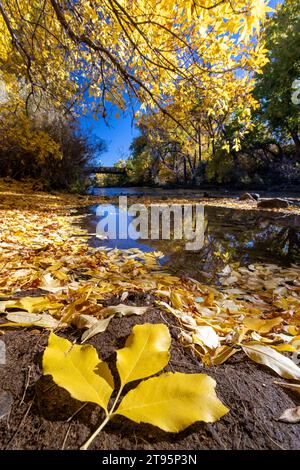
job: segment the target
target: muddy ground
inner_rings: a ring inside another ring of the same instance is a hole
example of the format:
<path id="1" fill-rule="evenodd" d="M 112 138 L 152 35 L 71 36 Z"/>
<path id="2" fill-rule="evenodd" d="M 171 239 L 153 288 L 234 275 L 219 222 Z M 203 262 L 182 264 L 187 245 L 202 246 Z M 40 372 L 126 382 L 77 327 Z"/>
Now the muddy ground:
<path id="1" fill-rule="evenodd" d="M 185 431 L 178 434 L 168 434 L 150 425 L 137 425 L 122 417 L 116 417 L 100 434 L 92 444 L 91 449 L 106 450 L 118 449 L 123 450 L 193 450 L 218 449 L 300 449 L 300 424 L 289 424 L 278 422 L 277 419 L 285 409 L 300 405 L 299 397 L 275 385 L 274 380 L 278 379 L 271 371 L 252 362 L 242 354 L 233 356 L 225 365 L 211 368 L 203 367 L 199 361 L 190 351 L 183 348 L 176 339 L 178 331 L 173 318 L 151 307 L 145 315 L 122 318 L 114 318 L 106 332 L 98 335 L 89 341 L 95 346 L 101 358 L 108 362 L 117 379 L 114 368 L 115 358 L 115 350 L 123 346 L 134 324 L 165 322 L 169 326 L 172 336 L 171 360 L 166 370 L 194 373 L 205 372 L 212 376 L 217 382 L 217 395 L 232 410 L 216 424 L 197 423 Z M 49 376 L 43 378 L 41 367 L 42 355 L 47 342 L 48 332 L 30 328 L 26 331 L 20 329 L 7 331 L 0 337 L 6 344 L 6 365 L 0 365 L 0 392 L 9 391 L 14 399 L 10 413 L 0 421 L 0 449 L 78 449 L 86 440 L 102 418 L 100 409 L 95 405 L 89 404 L 68 422 L 69 419 L 83 404 L 73 399 L 68 393 L 54 384 Z M 77 330 L 70 329 L 59 334 L 73 340 L 79 337 L 81 333 Z"/>

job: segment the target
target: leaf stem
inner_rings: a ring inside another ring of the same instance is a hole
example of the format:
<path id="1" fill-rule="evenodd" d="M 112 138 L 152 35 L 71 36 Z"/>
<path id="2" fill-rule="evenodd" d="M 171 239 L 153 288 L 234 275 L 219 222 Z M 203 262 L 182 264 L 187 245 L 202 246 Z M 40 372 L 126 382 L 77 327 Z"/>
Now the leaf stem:
<path id="1" fill-rule="evenodd" d="M 92 442 L 97 436 L 109 421 L 112 415 L 108 414 L 105 419 L 101 424 L 90 437 L 85 443 L 84 445 L 80 447 L 80 450 L 87 450 L 90 445 Z"/>
<path id="2" fill-rule="evenodd" d="M 120 389 L 119 389 L 118 393 L 110 410 L 108 414 L 111 417 L 114 412 L 114 410 L 117 404 L 123 389 L 123 387 L 122 385 Z"/>
<path id="3" fill-rule="evenodd" d="M 123 389 L 123 386 L 121 386 L 110 410 L 107 414 L 105 419 L 85 443 L 84 445 L 80 447 L 80 450 L 87 450 L 90 445 L 92 442 L 106 425 L 110 420 L 114 413 L 114 410 L 118 402 Z"/>

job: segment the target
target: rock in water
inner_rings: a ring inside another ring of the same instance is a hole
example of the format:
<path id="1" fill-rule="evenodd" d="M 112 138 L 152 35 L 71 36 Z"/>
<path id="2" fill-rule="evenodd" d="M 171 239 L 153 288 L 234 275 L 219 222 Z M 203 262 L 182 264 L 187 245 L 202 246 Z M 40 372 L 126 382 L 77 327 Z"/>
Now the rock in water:
<path id="1" fill-rule="evenodd" d="M 273 209 L 288 208 L 290 204 L 288 200 L 279 198 L 275 198 L 271 199 L 263 199 L 258 202 L 258 207 L 260 208 Z"/>
<path id="2" fill-rule="evenodd" d="M 241 201 L 245 201 L 250 200 L 248 201 L 253 201 L 256 199 L 249 193 L 245 193 L 241 196 L 240 196 L 239 200 Z"/>
<path id="3" fill-rule="evenodd" d="M 1 339 L 0 342 L 0 365 L 5 365 L 6 359 L 6 349 L 5 344 Z"/>
<path id="4" fill-rule="evenodd" d="M 0 419 L 2 419 L 6 416 L 7 416 L 10 411 L 12 405 L 14 400 L 13 401 L 13 397 L 11 393 L 7 391 L 3 391 L 1 392 L 0 393 Z"/>

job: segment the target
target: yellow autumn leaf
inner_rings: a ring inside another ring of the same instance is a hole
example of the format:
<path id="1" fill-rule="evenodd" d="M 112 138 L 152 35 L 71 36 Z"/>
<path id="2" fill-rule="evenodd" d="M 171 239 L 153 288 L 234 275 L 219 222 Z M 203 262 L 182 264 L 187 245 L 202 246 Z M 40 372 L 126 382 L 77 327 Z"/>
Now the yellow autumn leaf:
<path id="1" fill-rule="evenodd" d="M 203 421 L 209 423 L 215 422 L 225 415 L 229 410 L 218 398 L 215 392 L 215 381 L 210 377 L 204 374 L 186 374 L 185 373 L 166 373 L 142 382 L 125 396 L 115 413 L 126 417 L 138 423 L 142 422 L 151 424 L 157 426 L 167 432 L 180 432 L 197 421 Z"/>
<path id="2" fill-rule="evenodd" d="M 236 353 L 238 352 L 238 350 L 234 348 L 227 346 L 222 346 L 217 349 L 214 356 L 211 359 L 212 364 L 215 365 L 221 365 L 225 363 L 228 359 Z"/>
<path id="3" fill-rule="evenodd" d="M 168 328 L 162 324 L 145 324 L 134 326 L 131 334 L 128 338 L 124 348 L 117 351 L 117 367 L 120 377 L 122 386 L 132 381 L 148 377 L 160 371 L 168 364 L 170 356 L 169 351 L 171 340 L 170 334 Z"/>
<path id="4" fill-rule="evenodd" d="M 106 363 L 100 360 L 94 347 L 87 345 L 80 346 L 73 344 L 67 340 L 50 333 L 48 344 L 43 356 L 43 371 L 44 375 L 51 375 L 56 384 L 66 389 L 71 395 L 75 399 L 85 402 L 91 402 L 97 404 L 106 410 L 111 395 L 114 387 L 112 375 Z"/>
<path id="5" fill-rule="evenodd" d="M 242 346 L 242 348 L 249 358 L 258 363 L 266 366 L 270 368 L 283 378 L 290 379 L 300 380 L 300 369 L 292 360 L 285 356 L 279 353 L 270 347 L 259 344 L 248 344 Z"/>
<path id="6" fill-rule="evenodd" d="M 253 330 L 263 334 L 268 333 L 273 330 L 274 327 L 279 325 L 282 323 L 283 319 L 278 317 L 277 318 L 269 319 L 263 320 L 265 319 L 253 318 L 245 318 L 243 324 L 244 322 L 244 326 L 250 330 Z"/>
<path id="7" fill-rule="evenodd" d="M 271 347 L 279 352 L 297 352 L 297 349 L 293 346 L 291 344 L 287 344 L 284 343 L 277 345 L 272 345 Z"/>
<path id="8" fill-rule="evenodd" d="M 18 309 L 22 309 L 30 313 L 40 313 L 46 310 L 54 310 L 59 308 L 63 306 L 63 304 L 55 301 L 51 301 L 45 297 L 24 297 L 20 299 L 0 302 L 0 309 L 7 310 L 18 308 Z"/>
<path id="9" fill-rule="evenodd" d="M 175 292 L 176 291 L 171 291 L 170 298 L 172 305 L 175 309 L 179 309 L 183 307 L 183 304 L 182 299 L 179 293 Z"/>

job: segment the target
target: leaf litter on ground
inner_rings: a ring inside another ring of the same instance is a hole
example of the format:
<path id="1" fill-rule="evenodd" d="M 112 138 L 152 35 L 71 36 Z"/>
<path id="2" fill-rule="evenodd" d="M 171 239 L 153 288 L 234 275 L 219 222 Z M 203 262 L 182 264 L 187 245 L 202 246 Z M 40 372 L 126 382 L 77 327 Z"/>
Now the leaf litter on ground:
<path id="1" fill-rule="evenodd" d="M 28 192 L 24 195 L 24 188 L 12 185 L 10 189 L 2 188 L 0 210 L 1 224 L 0 253 L 0 314 L 4 320 L 0 327 L 4 329 L 8 326 L 31 326 L 57 330 L 72 325 L 85 330 L 82 342 L 105 330 L 113 316 L 144 313 L 148 307 L 123 304 L 131 294 L 148 294 L 155 300 L 157 308 L 175 316 L 180 329 L 178 339 L 186 348 L 191 348 L 205 365 L 221 365 L 239 351 L 244 351 L 252 360 L 270 367 L 282 376 L 299 380 L 299 368 L 295 360 L 300 352 L 300 267 L 295 265 L 285 268 L 270 264 L 256 264 L 248 266 L 227 265 L 219 275 L 220 287 L 203 284 L 191 278 L 180 278 L 164 271 L 158 260 L 164 255 L 160 252 L 144 253 L 137 249 L 123 250 L 91 247 L 87 243 L 88 234 L 79 224 L 84 216 L 74 215 L 76 207 L 90 204 L 89 196 L 82 199 L 75 196 Z M 288 373 L 282 373 L 283 364 L 289 363 Z M 112 299 L 119 301 L 119 305 L 109 305 Z M 32 290 L 38 292 L 38 296 L 31 296 Z M 295 362 L 294 367 L 289 364 Z"/>

